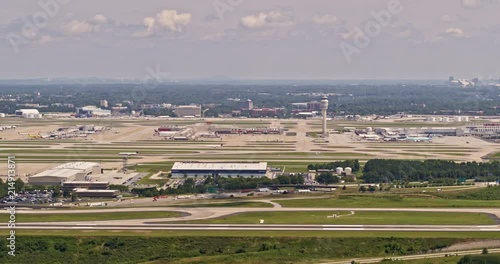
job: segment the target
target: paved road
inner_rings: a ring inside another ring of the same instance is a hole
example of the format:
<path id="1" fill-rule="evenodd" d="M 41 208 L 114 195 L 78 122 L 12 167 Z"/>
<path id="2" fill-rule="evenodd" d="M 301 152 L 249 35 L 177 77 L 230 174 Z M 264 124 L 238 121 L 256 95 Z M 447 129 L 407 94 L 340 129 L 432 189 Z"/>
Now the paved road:
<path id="1" fill-rule="evenodd" d="M 466 250 L 468 251 L 447 252 L 427 254 L 415 255 L 401 256 L 389 258 L 385 257 L 386 258 L 379 258 L 381 257 L 373 258 L 354 259 L 345 261 L 341 261 L 322 263 L 323 264 L 351 264 L 353 260 L 357 263 L 379 263 L 385 259 L 398 260 L 414 260 L 418 259 L 439 258 L 443 258 L 450 255 L 462 256 L 469 255 L 477 255 L 482 254 L 482 250 Z M 489 249 L 488 252 L 491 253 L 500 253 L 500 249 Z"/>

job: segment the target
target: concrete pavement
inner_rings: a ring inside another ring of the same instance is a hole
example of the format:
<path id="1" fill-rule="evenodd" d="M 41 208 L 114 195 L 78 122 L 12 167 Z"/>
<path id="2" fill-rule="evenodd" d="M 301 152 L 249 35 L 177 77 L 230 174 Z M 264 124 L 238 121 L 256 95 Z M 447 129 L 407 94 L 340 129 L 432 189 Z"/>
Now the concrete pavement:
<path id="1" fill-rule="evenodd" d="M 147 225 L 156 222 L 169 222 L 199 220 L 203 220 L 227 216 L 228 215 L 247 212 L 287 212 L 310 211 L 370 211 L 393 212 L 450 212 L 473 213 L 483 213 L 495 215 L 500 218 L 500 208 L 239 208 L 223 207 L 201 208 L 160 207 L 134 207 L 132 208 L 86 209 L 78 210 L 33 210 L 17 211 L 16 214 L 78 214 L 101 213 L 130 212 L 159 212 L 163 211 L 168 212 L 174 211 L 183 213 L 183 216 L 170 218 L 142 219 L 113 220 L 101 221 L 58 222 L 53 224 L 44 222 L 30 223 L 20 223 L 15 225 L 21 226 L 32 225 L 48 226 L 59 225 L 72 225 L 76 226 L 85 224 L 113 226 L 125 226 L 130 225 L 134 226 L 143 225 Z M 498 226 L 475 226 L 469 228 L 474 231 L 483 231 L 479 229 L 485 229 L 485 231 L 497 231 Z M 425 226 L 392 226 L 394 231 L 404 231 L 400 228 L 411 228 L 416 227 L 429 228 Z M 348 226 L 352 228 L 385 228 L 378 226 Z M 321 225 L 322 231 L 325 228 L 337 228 L 337 226 Z M 459 227 L 453 227 L 448 231 L 458 231 Z M 446 226 L 439 225 L 439 229 L 446 229 Z M 9 213 L 6 209 L 0 213 Z M 259 229 L 263 225 L 258 225 Z"/>
<path id="2" fill-rule="evenodd" d="M 267 224 L 157 224 L 153 222 L 149 223 L 145 222 L 136 224 L 131 224 L 125 221 L 89 221 L 84 223 L 70 222 L 29 223 L 16 223 L 16 229 L 30 229 L 63 230 L 85 229 L 106 230 L 184 230 L 201 231 L 214 230 L 237 231 L 396 231 L 400 232 L 404 231 L 417 232 L 500 232 L 500 226 L 496 225 L 483 226 L 477 225 L 285 225 L 275 224 L 271 225 Z M 0 229 L 8 229 L 7 225 L 1 225 Z"/>

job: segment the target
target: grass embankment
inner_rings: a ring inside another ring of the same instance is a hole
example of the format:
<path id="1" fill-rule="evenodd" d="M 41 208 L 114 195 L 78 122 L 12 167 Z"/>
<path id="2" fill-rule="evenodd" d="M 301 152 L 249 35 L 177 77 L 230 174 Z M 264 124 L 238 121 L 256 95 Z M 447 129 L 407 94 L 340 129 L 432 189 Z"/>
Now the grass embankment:
<path id="1" fill-rule="evenodd" d="M 405 238 L 409 239 L 418 238 L 443 238 L 466 239 L 498 239 L 500 236 L 500 232 L 423 232 L 367 231 L 360 232 L 358 231 L 261 231 L 257 232 L 253 231 L 227 231 L 209 230 L 201 232 L 199 231 L 194 231 L 142 230 L 19 230 L 15 233 L 21 236 L 67 236 L 71 237 L 80 236 L 122 236 L 127 237 L 134 236 L 143 237 L 141 236 L 154 237 L 260 237 L 264 238 L 269 237 L 304 238 Z M 0 230 L 0 235 L 5 236 L 8 234 L 8 230 Z"/>
<path id="2" fill-rule="evenodd" d="M 488 154 L 483 158 L 490 160 L 500 160 L 500 152 L 494 152 L 492 153 Z"/>
<path id="3" fill-rule="evenodd" d="M 16 237 L 16 257 L 7 256 L 7 240 L 0 240 L 0 263 L 7 263 L 76 263 L 82 264 L 91 263 L 180 263 L 318 263 L 326 260 L 378 256 L 382 257 L 421 253 L 439 249 L 457 243 L 467 241 L 467 239 L 439 238 L 346 238 L 339 239 L 335 238 L 267 237 L 214 237 L 200 236 L 195 238 L 191 237 L 156 237 L 134 236 L 125 237 L 112 235 L 108 236 L 80 236 L 74 231 L 72 237 L 55 235 L 47 236 L 27 235 L 29 231 L 19 231 Z"/>
<path id="4" fill-rule="evenodd" d="M 476 264 L 496 264 L 500 263 L 500 254 L 488 254 L 484 255 L 460 256 L 450 256 L 442 258 L 426 259 L 415 260 L 393 261 L 389 262 L 392 264 L 455 264 L 459 263 Z M 459 262 L 463 259 L 464 262 Z"/>
<path id="5" fill-rule="evenodd" d="M 450 199 L 471 200 L 479 200 L 488 201 L 489 204 L 489 201 L 500 200 L 500 186 L 494 186 L 496 187 L 491 187 L 476 189 L 466 189 L 459 192 L 446 192 L 437 194 L 437 196 L 444 198 Z"/>
<path id="6" fill-rule="evenodd" d="M 206 220 L 188 221 L 182 223 L 198 223 L 221 224 L 258 224 L 261 219 L 265 220 L 265 224 L 318 224 L 341 225 L 484 225 L 495 224 L 495 221 L 485 214 L 471 213 L 451 213 L 429 212 L 397 212 L 347 211 L 311 211 L 309 212 L 247 212 L 220 218 Z M 336 218 L 330 217 L 335 214 L 341 217 Z"/>
<path id="7" fill-rule="evenodd" d="M 163 212 L 122 212 L 108 213 L 105 212 L 101 213 L 80 213 L 78 214 L 74 213 L 62 214 L 64 213 L 50 214 L 34 214 L 18 213 L 16 216 L 16 221 L 20 223 L 27 222 L 55 222 L 78 221 L 90 221 L 113 220 L 143 219 L 158 218 L 167 218 L 178 217 L 182 215 L 181 213 L 177 212 Z M 9 216 L 8 214 L 0 214 L 0 220 L 8 223 Z"/>
<path id="8" fill-rule="evenodd" d="M 500 254 L 483 254 L 485 255 L 480 255 L 466 256 L 462 258 L 460 264 L 462 263 L 467 264 L 496 264 L 500 263 Z"/>
<path id="9" fill-rule="evenodd" d="M 452 257 L 438 258 L 425 259 L 413 260 L 408 260 L 390 261 L 391 264 L 457 264 L 459 260 L 463 257 L 459 256 L 450 256 Z"/>
<path id="10" fill-rule="evenodd" d="M 330 207 L 335 208 L 430 208 L 434 207 L 451 208 L 455 207 L 464 208 L 473 207 L 477 208 L 500 207 L 500 200 L 488 200 L 490 201 L 478 200 L 448 199 L 436 197 L 431 195 L 427 196 L 414 197 L 410 197 L 391 195 L 372 196 L 368 195 L 343 195 L 331 198 L 313 199 L 278 200 L 274 201 L 285 207 L 301 207 L 322 208 L 326 208 Z"/>

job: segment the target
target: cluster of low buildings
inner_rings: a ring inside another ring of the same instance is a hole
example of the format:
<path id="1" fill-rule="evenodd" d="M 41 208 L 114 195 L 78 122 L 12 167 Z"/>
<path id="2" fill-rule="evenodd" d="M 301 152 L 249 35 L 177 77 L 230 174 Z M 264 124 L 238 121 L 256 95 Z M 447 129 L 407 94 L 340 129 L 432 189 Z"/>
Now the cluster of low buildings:
<path id="1" fill-rule="evenodd" d="M 472 136 L 485 137 L 500 136 L 500 123 L 478 123 L 476 124 L 468 124 L 464 126 L 456 127 L 424 127 L 402 128 L 378 128 L 354 129 L 355 133 L 361 138 L 370 141 L 413 141 L 417 142 L 424 141 L 431 141 L 433 137 L 446 136 Z"/>
<path id="2" fill-rule="evenodd" d="M 94 178 L 102 173 L 102 169 L 99 163 L 87 162 L 72 162 L 57 166 L 52 169 L 44 171 L 35 175 L 29 177 L 28 180 L 29 184 L 41 186 L 59 186 L 63 189 L 67 189 L 76 192 L 79 197 L 114 197 L 118 192 L 114 190 L 108 190 L 109 182 L 99 181 L 94 180 Z"/>
<path id="3" fill-rule="evenodd" d="M 466 116 L 455 116 L 451 117 L 443 116 L 445 117 L 437 116 L 439 117 L 430 116 L 432 117 L 427 117 L 426 120 L 428 122 L 442 122 L 446 123 L 453 122 L 468 122 L 470 121 L 470 117 Z"/>
<path id="4" fill-rule="evenodd" d="M 205 123 L 200 123 L 188 126 L 169 125 L 160 127 L 154 130 L 156 136 L 162 137 L 168 140 L 195 140 L 199 138 L 218 138 L 222 135 L 232 134 L 236 134 L 240 135 L 245 134 L 253 135 L 262 134 L 283 134 L 287 129 L 280 127 L 261 127 L 245 128 L 228 125 L 216 125 L 211 122 L 207 122 Z"/>
<path id="5" fill-rule="evenodd" d="M 32 134 L 28 134 L 29 139 L 59 139 L 80 138 L 85 138 L 90 135 L 96 134 L 111 129 L 107 127 L 92 125 L 74 125 L 76 126 L 65 127 L 61 127 L 53 131 L 46 133 Z"/>
<path id="6" fill-rule="evenodd" d="M 311 118 L 315 117 L 320 116 L 322 115 L 321 102 L 317 101 L 310 101 L 312 102 L 296 103 L 292 103 L 293 109 L 291 113 L 291 115 L 297 118 Z"/>
<path id="7" fill-rule="evenodd" d="M 210 126 L 207 131 L 213 132 L 219 135 L 226 134 L 283 134 L 286 130 L 286 129 L 279 127 L 264 127 L 246 128 L 242 128 L 234 126 Z"/>

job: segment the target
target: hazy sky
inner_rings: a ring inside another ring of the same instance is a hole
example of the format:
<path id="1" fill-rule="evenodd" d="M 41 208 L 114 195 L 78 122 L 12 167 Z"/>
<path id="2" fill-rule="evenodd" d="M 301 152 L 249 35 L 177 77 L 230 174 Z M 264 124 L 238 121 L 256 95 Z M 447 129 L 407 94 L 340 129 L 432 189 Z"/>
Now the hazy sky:
<path id="1" fill-rule="evenodd" d="M 168 78 L 200 78 L 218 76 L 248 79 L 446 79 L 449 74 L 464 78 L 481 77 L 500 77 L 500 0 L 274 0 L 44 0 L 34 1 L 2 0 L 0 12 L 0 78 L 65 77 L 89 77 L 140 78 L 153 72 Z"/>

